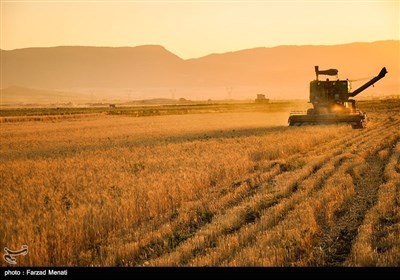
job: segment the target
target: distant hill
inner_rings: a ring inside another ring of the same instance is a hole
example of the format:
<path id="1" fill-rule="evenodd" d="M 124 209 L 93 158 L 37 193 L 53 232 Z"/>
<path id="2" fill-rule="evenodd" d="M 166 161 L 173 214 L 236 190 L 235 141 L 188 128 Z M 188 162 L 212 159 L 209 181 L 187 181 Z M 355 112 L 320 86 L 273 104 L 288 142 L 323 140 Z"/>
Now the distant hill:
<path id="1" fill-rule="evenodd" d="M 27 48 L 1 52 L 2 62 L 2 94 L 11 97 L 19 89 L 19 98 L 21 98 L 21 87 L 38 89 L 48 91 L 77 92 L 103 98 L 141 99 L 152 98 L 178 98 L 182 97 L 190 99 L 227 98 L 255 98 L 256 94 L 263 93 L 268 98 L 308 98 L 309 81 L 314 80 L 314 65 L 319 65 L 321 69 L 328 68 L 339 68 L 339 78 L 359 79 L 377 75 L 383 66 L 387 67 L 388 75 L 364 93 L 369 95 L 390 94 L 399 94 L 400 60 L 400 41 L 392 41 L 365 43 L 356 43 L 328 46 L 281 46 L 269 48 L 257 48 L 220 54 L 213 54 L 200 58 L 184 60 L 160 46 L 153 45 L 117 48 L 103 47 L 69 47 Z M 366 80 L 353 82 L 353 89 L 362 85 Z"/>
<path id="2" fill-rule="evenodd" d="M 399 56 L 400 46 L 399 41 L 381 41 L 372 43 L 357 43 L 329 46 L 282 46 L 271 48 L 260 48 L 245 50 L 229 53 L 211 55 L 197 59 L 189 60 L 188 63 L 192 65 L 193 76 L 202 77 L 204 85 L 215 86 L 223 84 L 232 86 L 234 90 L 241 87 L 257 87 L 265 91 L 267 96 L 287 98 L 298 98 L 303 97 L 308 98 L 309 82 L 315 78 L 314 66 L 319 65 L 320 69 L 335 68 L 339 70 L 339 78 L 347 78 L 351 80 L 373 76 L 377 75 L 382 67 L 386 66 L 389 73 L 385 78 L 376 84 L 376 88 L 368 89 L 369 92 L 399 94 L 400 61 Z M 366 80 L 353 83 L 354 89 L 363 84 Z"/>
<path id="3" fill-rule="evenodd" d="M 13 103 L 22 104 L 44 104 L 53 103 L 55 104 L 68 103 L 72 101 L 77 102 L 83 103 L 91 101 L 92 96 L 88 94 L 75 92 L 66 92 L 53 90 L 49 90 L 37 89 L 15 86 L 11 86 L 1 90 L 1 99 L 2 103 L 7 104 Z"/>

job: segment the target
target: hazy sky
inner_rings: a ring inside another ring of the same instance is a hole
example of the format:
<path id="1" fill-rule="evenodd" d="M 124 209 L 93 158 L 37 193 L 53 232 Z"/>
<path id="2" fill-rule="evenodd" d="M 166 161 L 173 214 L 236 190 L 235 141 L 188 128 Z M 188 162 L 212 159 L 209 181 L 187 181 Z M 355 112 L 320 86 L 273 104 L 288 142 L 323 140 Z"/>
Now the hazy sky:
<path id="1" fill-rule="evenodd" d="M 400 0 L 388 1 L 383 0 L 333 1 L 204 1 L 59 1 L 51 0 L 33 1 L 1 0 L 1 39 L 0 48 L 8 50 L 18 48 L 69 45 L 108 46 L 133 46 L 149 44 L 162 45 L 182 58 L 198 57 L 212 53 L 217 53 L 264 46 L 268 47 L 280 45 L 339 44 L 359 41 L 366 42 L 391 39 L 400 40 Z"/>

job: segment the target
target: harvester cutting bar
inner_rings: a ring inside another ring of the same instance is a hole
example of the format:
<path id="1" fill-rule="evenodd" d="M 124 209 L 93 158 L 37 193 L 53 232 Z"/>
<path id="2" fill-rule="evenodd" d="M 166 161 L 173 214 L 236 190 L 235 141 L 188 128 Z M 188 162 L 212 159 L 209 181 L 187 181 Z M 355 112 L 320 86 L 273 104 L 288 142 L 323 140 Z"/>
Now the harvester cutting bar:
<path id="1" fill-rule="evenodd" d="M 367 118 L 365 114 L 360 112 L 356 114 L 331 114 L 317 115 L 313 114 L 307 115 L 290 115 L 288 122 L 290 126 L 301 126 L 305 125 L 324 124 L 335 124 L 344 123 L 351 124 L 353 128 L 364 128 L 367 122 Z"/>

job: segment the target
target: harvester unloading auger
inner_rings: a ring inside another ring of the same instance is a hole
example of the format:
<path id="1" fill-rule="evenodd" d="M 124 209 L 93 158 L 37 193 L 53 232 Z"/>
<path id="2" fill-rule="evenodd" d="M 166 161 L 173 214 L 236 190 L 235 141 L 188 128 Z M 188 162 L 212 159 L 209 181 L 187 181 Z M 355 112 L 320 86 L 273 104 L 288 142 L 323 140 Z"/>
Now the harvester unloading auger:
<path id="1" fill-rule="evenodd" d="M 355 100 L 348 98 L 354 97 L 381 79 L 386 75 L 387 71 L 385 67 L 383 67 L 378 75 L 357 89 L 350 93 L 350 80 L 331 80 L 327 79 L 324 81 L 318 79 L 319 75 L 337 76 L 338 72 L 338 69 L 319 70 L 319 66 L 315 66 L 316 80 L 310 82 L 310 100 L 309 102 L 313 104 L 313 108 L 308 109 L 306 114 L 291 114 L 288 120 L 289 126 L 296 126 L 312 124 L 327 124 L 346 123 L 351 124 L 353 128 L 362 128 L 366 127 L 367 119 L 366 113 L 363 112 L 357 109 L 355 105 Z"/>

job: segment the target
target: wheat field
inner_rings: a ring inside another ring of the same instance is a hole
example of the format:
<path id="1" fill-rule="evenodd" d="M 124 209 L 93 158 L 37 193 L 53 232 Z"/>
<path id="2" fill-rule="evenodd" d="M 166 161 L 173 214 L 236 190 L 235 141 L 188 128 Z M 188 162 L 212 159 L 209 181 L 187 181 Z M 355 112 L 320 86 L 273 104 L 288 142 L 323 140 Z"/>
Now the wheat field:
<path id="1" fill-rule="evenodd" d="M 0 247 L 17 248 L 28 244 L 30 253 L 17 259 L 19 266 L 400 266 L 400 104 L 396 103 L 390 110 L 382 106 L 368 111 L 370 121 L 367 129 L 355 130 L 346 125 L 287 127 L 287 113 L 237 112 L 139 117 L 106 115 L 95 115 L 76 118 L 1 123 L 0 138 L 0 176 L 1 188 L 0 211 L 2 223 L 0 230 Z"/>

